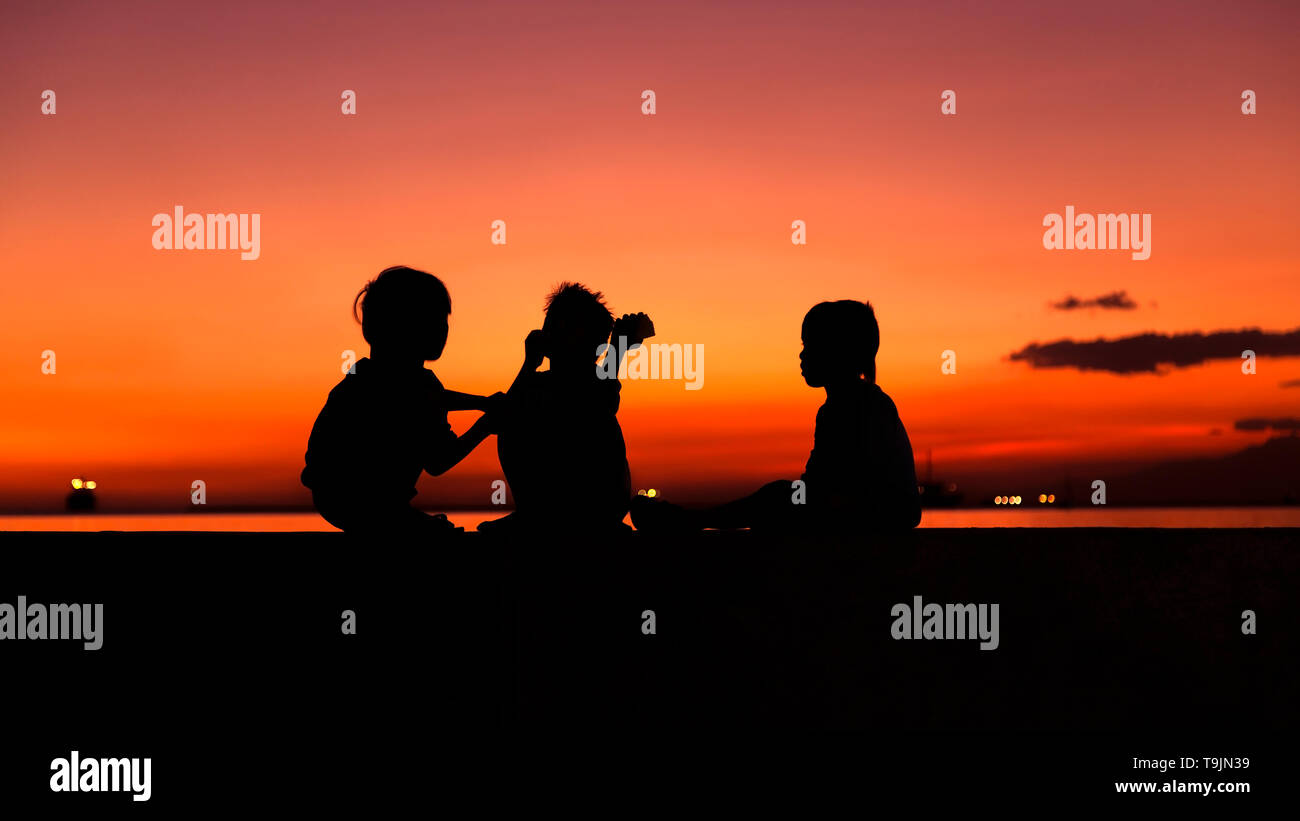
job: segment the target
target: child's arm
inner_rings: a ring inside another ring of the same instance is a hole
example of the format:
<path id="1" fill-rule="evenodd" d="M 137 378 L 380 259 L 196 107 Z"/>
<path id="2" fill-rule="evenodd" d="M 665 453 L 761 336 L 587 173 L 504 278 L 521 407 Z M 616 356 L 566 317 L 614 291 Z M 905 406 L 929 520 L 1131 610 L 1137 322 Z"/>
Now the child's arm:
<path id="1" fill-rule="evenodd" d="M 447 411 L 470 410 L 488 411 L 491 400 L 487 397 L 447 390 L 443 390 L 442 395 Z"/>
<path id="2" fill-rule="evenodd" d="M 650 318 L 644 312 L 634 314 L 625 314 L 614 322 L 609 346 L 606 350 L 606 356 L 615 355 L 624 355 L 638 347 L 647 339 L 655 335 L 654 325 Z M 621 371 L 621 367 L 615 367 L 614 373 Z"/>
<path id="3" fill-rule="evenodd" d="M 451 440 L 448 445 L 431 456 L 425 466 L 425 470 L 432 475 L 441 475 L 464 459 L 470 452 L 494 432 L 493 427 L 495 420 L 491 418 L 495 411 L 483 415 L 463 434 Z M 490 397 L 472 397 L 489 406 L 504 398 L 503 394 L 498 393 Z"/>
<path id="4" fill-rule="evenodd" d="M 507 391 L 507 395 L 514 393 L 519 385 L 543 363 L 545 336 L 541 329 L 530 331 L 525 340 L 525 359 L 518 374 Z"/>
<path id="5" fill-rule="evenodd" d="M 525 342 L 525 360 L 517 376 L 506 394 L 497 393 L 490 397 L 483 397 L 444 390 L 447 410 L 478 409 L 486 411 L 466 432 L 453 440 L 449 446 L 434 456 L 424 469 L 432 475 L 441 475 L 462 460 L 489 435 L 498 432 L 510 410 L 505 401 L 508 395 L 541 365 L 544 355 L 544 334 L 540 329 L 529 332 Z"/>

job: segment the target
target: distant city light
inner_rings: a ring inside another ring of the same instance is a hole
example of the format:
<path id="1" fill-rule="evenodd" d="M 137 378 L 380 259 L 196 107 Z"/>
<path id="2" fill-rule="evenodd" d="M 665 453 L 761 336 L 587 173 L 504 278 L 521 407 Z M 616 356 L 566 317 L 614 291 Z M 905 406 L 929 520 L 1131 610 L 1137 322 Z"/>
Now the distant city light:
<path id="1" fill-rule="evenodd" d="M 1047 494 L 1039 494 L 1038 500 L 1040 504 L 1046 503 L 1047 499 Z"/>
<path id="2" fill-rule="evenodd" d="M 85 482 L 85 487 L 92 490 L 96 488 L 96 481 L 90 480 Z"/>
<path id="3" fill-rule="evenodd" d="M 1048 496 L 1048 503 L 1053 503 L 1055 502 L 1055 498 L 1054 494 Z"/>
<path id="4" fill-rule="evenodd" d="M 657 490 L 653 488 L 646 490 L 646 495 L 652 498 L 657 496 Z"/>
<path id="5" fill-rule="evenodd" d="M 83 485 L 82 479 L 78 478 L 74 478 L 71 482 L 71 486 L 76 490 L 82 489 Z"/>

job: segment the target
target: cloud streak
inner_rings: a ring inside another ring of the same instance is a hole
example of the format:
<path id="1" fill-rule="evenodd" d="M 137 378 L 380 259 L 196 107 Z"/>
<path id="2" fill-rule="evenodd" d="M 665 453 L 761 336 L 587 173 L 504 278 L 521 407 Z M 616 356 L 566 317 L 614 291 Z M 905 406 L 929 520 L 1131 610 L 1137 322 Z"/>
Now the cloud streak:
<path id="1" fill-rule="evenodd" d="M 1161 373 L 1169 369 L 1196 366 L 1215 359 L 1240 360 L 1243 351 L 1252 350 L 1260 357 L 1300 356 L 1300 328 L 1283 332 L 1268 332 L 1257 328 L 1207 333 L 1198 332 L 1171 335 L 1158 333 L 1148 333 L 1119 338 L 1084 341 L 1064 339 L 1048 343 L 1033 342 L 1009 355 L 1010 362 L 1027 362 L 1033 369 L 1072 368 L 1081 371 L 1101 371 L 1119 374 Z"/>
<path id="2" fill-rule="evenodd" d="M 1083 300 L 1071 295 L 1062 300 L 1051 305 L 1054 310 L 1069 311 L 1090 308 L 1098 308 L 1110 310 L 1133 310 L 1137 308 L 1137 303 L 1128 296 L 1126 291 L 1122 290 L 1095 297 L 1091 299 Z"/>
<path id="3" fill-rule="evenodd" d="M 1237 420 L 1234 424 L 1235 430 L 1256 432 L 1261 431 L 1293 431 L 1300 430 L 1300 418 L 1292 417 L 1270 418 L 1261 418 L 1257 417 Z"/>

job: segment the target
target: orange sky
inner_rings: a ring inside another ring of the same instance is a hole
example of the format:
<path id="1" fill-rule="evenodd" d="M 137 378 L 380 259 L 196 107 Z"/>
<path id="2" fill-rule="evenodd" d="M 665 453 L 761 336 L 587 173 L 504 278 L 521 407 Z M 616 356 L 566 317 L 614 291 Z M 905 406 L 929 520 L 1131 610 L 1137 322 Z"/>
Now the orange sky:
<path id="1" fill-rule="evenodd" d="M 480 393 L 503 389 L 519 366 L 525 332 L 540 324 L 542 297 L 560 279 L 578 279 L 606 292 L 614 310 L 650 312 L 661 340 L 705 346 L 704 390 L 686 392 L 680 382 L 626 383 L 621 414 L 636 483 L 694 494 L 800 472 L 821 397 L 798 378 L 801 315 L 820 299 L 869 298 L 881 319 L 880 384 L 897 402 L 916 449 L 953 474 L 1092 458 L 1148 459 L 1236 450 L 1263 437 L 1232 431 L 1236 418 L 1296 416 L 1300 359 L 1265 358 L 1249 378 L 1229 359 L 1156 376 L 1031 369 L 1006 357 L 1032 341 L 1300 325 L 1296 239 L 1299 13 L 1272 5 L 1166 4 L 1135 13 L 1125 2 L 1060 7 L 943 4 L 878 11 L 855 4 L 482 4 L 451 10 L 415 4 L 342 4 L 232 3 L 183 14 L 167 4 L 45 5 L 0 11 L 0 258 L 9 305 L 0 328 L 0 368 L 7 384 L 0 410 L 0 511 L 58 504 L 72 474 L 95 475 L 106 505 L 186 506 L 191 479 L 208 480 L 210 505 L 305 502 L 297 477 L 310 425 L 339 373 L 342 350 L 366 351 L 349 309 L 356 289 L 386 265 L 409 264 L 441 275 L 454 297 L 450 345 L 433 368 L 447 387 Z M 1081 211 L 1152 213 L 1153 255 L 1140 263 L 1121 251 L 1045 251 L 1041 218 L 1069 204 Z M 154 251 L 150 218 L 179 204 L 188 211 L 261 213 L 261 258 L 242 262 L 237 251 Z M 423 484 L 422 502 L 486 503 L 498 470 L 491 442 L 444 478 Z M 1050 302 L 1125 290 L 1140 306 L 1134 311 L 1052 311 Z M 941 116 L 939 93 L 957 90 L 958 115 Z M 340 114 L 341 90 L 357 90 L 357 116 Z M 807 221 L 808 245 L 790 244 L 791 220 Z M 1258 115 L 1239 112 L 1243 88 L 1258 92 Z M 494 219 L 507 221 L 508 245 L 489 243 Z M 57 114 L 41 115 L 41 90 L 57 91 Z M 642 116 L 640 92 L 656 90 L 657 114 Z M 939 373 L 944 349 L 957 352 L 958 374 Z M 44 349 L 57 352 L 57 374 L 40 373 Z"/>

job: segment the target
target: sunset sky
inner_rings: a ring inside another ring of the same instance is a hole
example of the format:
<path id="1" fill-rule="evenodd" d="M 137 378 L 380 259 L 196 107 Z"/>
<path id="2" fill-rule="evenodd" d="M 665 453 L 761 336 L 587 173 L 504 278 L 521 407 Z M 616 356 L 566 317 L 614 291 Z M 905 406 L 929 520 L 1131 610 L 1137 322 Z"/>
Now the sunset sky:
<path id="1" fill-rule="evenodd" d="M 1280 335 L 1300 328 L 1297 231 L 1300 173 L 1300 10 L 1286 3 L 899 4 L 890 10 L 859 3 L 223 3 L 181 8 L 171 3 L 8 3 L 0 14 L 0 256 L 7 305 L 0 328 L 0 512 L 58 508 L 72 475 L 96 478 L 105 508 L 187 508 L 191 480 L 206 480 L 210 506 L 308 503 L 298 478 L 308 433 L 348 350 L 367 351 L 350 311 L 355 292 L 386 265 L 407 264 L 442 276 L 453 296 L 450 344 L 432 368 L 447 387 L 482 394 L 504 389 L 520 365 L 525 333 L 541 324 L 543 295 L 559 280 L 579 280 L 605 292 L 615 312 L 649 312 L 662 342 L 704 345 L 704 389 L 669 381 L 624 383 L 621 420 L 635 483 L 690 501 L 801 472 L 822 394 L 802 384 L 797 360 L 802 313 L 821 299 L 870 299 L 882 325 L 877 381 L 896 401 L 922 465 L 928 448 L 940 473 L 978 483 L 982 476 L 1106 461 L 1132 464 L 1238 451 L 1270 434 L 1236 429 L 1237 420 L 1300 417 L 1300 358 L 1288 336 L 1261 350 L 1256 375 L 1243 375 L 1239 351 L 1157 374 L 1034 367 L 1009 356 L 1035 342 L 1258 329 Z M 261 214 L 261 258 L 242 262 L 238 251 L 154 250 L 152 217 L 180 205 L 187 211 Z M 1081 213 L 1151 213 L 1152 255 L 1043 249 L 1043 218 L 1070 205 Z M 492 440 L 449 474 L 420 485 L 425 505 L 486 504 L 499 469 Z M 1058 310 L 1051 304 L 1125 291 L 1135 308 Z M 357 115 L 340 113 L 342 90 L 357 91 Z M 942 90 L 957 92 L 957 115 L 940 114 Z M 507 221 L 507 245 L 490 244 L 492 221 Z M 807 246 L 790 243 L 794 219 L 807 222 Z M 42 90 L 57 92 L 57 114 L 41 114 Z M 1242 90 L 1256 91 L 1258 114 L 1242 114 Z M 957 374 L 940 373 L 942 351 L 956 352 Z M 642 115 L 642 90 L 655 90 L 657 113 Z M 56 352 L 57 373 L 41 373 L 44 350 Z"/>

